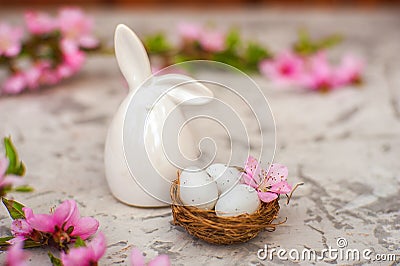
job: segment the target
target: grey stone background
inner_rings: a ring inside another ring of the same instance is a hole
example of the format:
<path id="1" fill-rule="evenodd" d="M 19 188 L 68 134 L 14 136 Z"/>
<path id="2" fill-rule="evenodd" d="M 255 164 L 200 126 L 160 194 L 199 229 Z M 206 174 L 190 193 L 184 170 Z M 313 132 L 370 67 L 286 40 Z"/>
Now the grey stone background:
<path id="1" fill-rule="evenodd" d="M 310 248 L 320 251 L 328 246 L 336 247 L 336 240 L 341 236 L 348 240 L 348 248 L 371 249 L 376 253 L 392 253 L 400 255 L 400 51 L 400 10 L 331 10 L 327 11 L 309 10 L 296 11 L 273 9 L 219 11 L 181 10 L 107 10 L 98 9 L 90 11 L 96 19 L 96 32 L 111 44 L 116 23 L 126 23 L 141 35 L 165 29 L 174 39 L 176 23 L 186 20 L 212 23 L 221 28 L 238 27 L 246 38 L 258 40 L 267 44 L 275 51 L 281 50 L 295 40 L 297 29 L 305 27 L 316 37 L 334 33 L 343 33 L 346 41 L 331 52 L 333 56 L 349 52 L 362 56 L 367 62 L 364 85 L 360 88 L 347 88 L 327 94 L 309 93 L 277 89 L 261 77 L 254 77 L 268 98 L 277 124 L 277 142 L 276 161 L 289 166 L 289 177 L 292 182 L 306 182 L 296 193 L 288 207 L 283 201 L 279 219 L 289 219 L 273 233 L 264 232 L 248 243 L 230 246 L 214 246 L 193 238 L 170 223 L 172 219 L 170 209 L 140 209 L 123 205 L 113 198 L 107 187 L 103 166 L 103 147 L 108 124 L 121 101 L 127 93 L 114 58 L 110 56 L 95 56 L 90 58 L 82 71 L 75 77 L 53 88 L 36 93 L 0 98 L 0 136 L 11 134 L 29 170 L 26 179 L 37 190 L 29 194 L 12 194 L 16 198 L 39 212 L 45 212 L 65 199 L 74 199 L 78 202 L 82 215 L 94 217 L 99 220 L 108 242 L 108 251 L 101 261 L 102 265 L 125 264 L 130 250 L 134 245 L 146 253 L 147 260 L 159 254 L 168 254 L 174 265 L 256 265 L 268 263 L 257 259 L 257 251 L 267 243 L 270 247 L 300 250 Z M 48 262 L 45 250 L 30 250 L 32 265 L 43 265 Z M 0 213 L 0 235 L 9 234 L 10 220 L 2 207 Z M 21 12 L 1 9 L 0 19 L 18 21 Z M 291 264 L 310 265 L 308 261 L 295 262 L 276 259 L 271 264 Z M 328 264 L 361 265 L 368 261 L 337 261 Z M 396 262 L 369 262 L 375 265 L 391 265 L 399 263 L 399 255 Z M 0 262 L 6 257 L 1 252 Z"/>

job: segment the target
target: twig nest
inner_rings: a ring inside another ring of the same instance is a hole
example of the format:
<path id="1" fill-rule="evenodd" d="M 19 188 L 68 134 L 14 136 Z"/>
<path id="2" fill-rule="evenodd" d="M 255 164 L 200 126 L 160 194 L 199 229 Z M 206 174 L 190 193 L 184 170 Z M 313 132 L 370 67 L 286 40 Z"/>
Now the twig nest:
<path id="1" fill-rule="evenodd" d="M 180 180 L 178 173 L 178 179 L 174 181 L 171 187 L 172 211 L 174 224 L 182 227 L 190 234 L 207 242 L 215 244 L 221 244 L 225 245 L 245 242 L 257 236 L 263 230 L 274 231 L 277 224 L 272 224 L 273 220 L 276 219 L 279 211 L 279 205 L 278 198 L 268 203 L 261 202 L 255 212 L 250 214 L 247 213 L 236 216 L 217 216 L 215 210 L 209 209 L 203 209 L 192 206 L 184 205 L 181 199 L 179 182 Z"/>

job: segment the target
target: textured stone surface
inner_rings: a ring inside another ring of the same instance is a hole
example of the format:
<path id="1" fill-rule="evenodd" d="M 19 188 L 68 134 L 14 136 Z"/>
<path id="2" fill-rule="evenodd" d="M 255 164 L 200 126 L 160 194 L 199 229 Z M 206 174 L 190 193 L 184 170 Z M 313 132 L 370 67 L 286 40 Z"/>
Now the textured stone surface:
<path id="1" fill-rule="evenodd" d="M 14 196 L 39 212 L 45 212 L 63 200 L 73 198 L 78 202 L 82 214 L 93 216 L 99 220 L 108 240 L 108 250 L 102 261 L 103 265 L 126 264 L 130 248 L 136 245 L 150 258 L 160 254 L 168 254 L 174 265 L 257 265 L 265 263 L 257 258 L 257 251 L 264 246 L 302 249 L 306 247 L 320 251 L 328 246 L 336 247 L 337 237 L 347 238 L 349 248 L 371 249 L 376 253 L 400 253 L 400 80 L 400 20 L 397 10 L 372 12 L 338 11 L 321 12 L 313 11 L 294 12 L 278 10 L 239 11 L 227 12 L 173 11 L 168 12 L 110 11 L 93 10 L 98 23 L 96 28 L 100 35 L 111 41 L 114 27 L 119 21 L 127 24 L 142 34 L 164 29 L 170 31 L 177 22 L 187 19 L 203 22 L 211 21 L 223 28 L 234 25 L 241 29 L 245 36 L 268 43 L 275 50 L 286 47 L 294 40 L 298 27 L 307 27 L 314 36 L 321 36 L 335 32 L 342 33 L 346 38 L 345 43 L 334 49 L 333 54 L 341 54 L 346 51 L 357 53 L 367 59 L 368 65 L 365 75 L 365 85 L 360 89 L 344 89 L 327 95 L 278 90 L 259 77 L 255 77 L 270 101 L 277 125 L 277 147 L 276 160 L 289 166 L 290 181 L 307 183 L 297 191 L 289 206 L 282 204 L 280 219 L 288 218 L 287 222 L 272 233 L 265 232 L 246 244 L 230 246 L 213 246 L 193 238 L 171 224 L 170 209 L 141 209 L 125 206 L 111 196 L 106 183 L 103 167 L 103 147 L 108 124 L 117 107 L 126 94 L 115 60 L 111 57 L 92 57 L 79 75 L 51 89 L 38 93 L 0 99 L 0 135 L 12 135 L 28 168 L 27 181 L 37 189 L 34 193 Z M 32 265 L 41 265 L 48 261 L 44 250 L 31 250 Z M 10 221 L 3 207 L 0 216 L 0 234 L 7 234 Z M 9 12 L 1 10 L 1 18 L 16 20 L 17 11 Z M 360 264 L 360 262 L 334 261 L 330 263 Z M 272 264 L 290 264 L 275 258 Z M 310 264 L 304 260 L 301 265 Z M 2 252 L 0 260 L 5 260 Z"/>

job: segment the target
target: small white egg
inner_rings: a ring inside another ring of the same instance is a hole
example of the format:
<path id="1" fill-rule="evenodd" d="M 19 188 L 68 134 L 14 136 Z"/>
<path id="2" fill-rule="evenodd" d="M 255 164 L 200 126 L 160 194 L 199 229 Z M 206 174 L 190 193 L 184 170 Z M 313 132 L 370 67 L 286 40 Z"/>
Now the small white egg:
<path id="1" fill-rule="evenodd" d="M 226 170 L 227 166 L 221 163 L 217 163 L 210 165 L 206 170 L 206 171 L 210 176 L 214 178 L 221 175 L 225 170 Z"/>
<path id="2" fill-rule="evenodd" d="M 239 180 L 241 176 L 241 173 L 237 168 L 233 167 L 228 167 L 222 164 L 218 163 L 209 166 L 206 171 L 213 179 L 217 184 L 219 194 L 221 195 L 229 190 L 238 183 Z"/>
<path id="3" fill-rule="evenodd" d="M 180 197 L 182 201 L 185 205 L 195 206 L 195 207 L 208 210 L 213 209 L 218 198 L 218 190 L 217 185 L 209 175 L 204 171 L 194 167 L 190 167 L 181 172 L 180 178 Z"/>
<path id="4" fill-rule="evenodd" d="M 257 193 L 255 189 L 245 184 L 239 184 L 223 195 L 219 198 L 215 206 L 215 211 L 218 216 L 236 216 L 247 213 L 250 214 L 254 213 L 258 208 L 260 204 L 260 200 Z"/>

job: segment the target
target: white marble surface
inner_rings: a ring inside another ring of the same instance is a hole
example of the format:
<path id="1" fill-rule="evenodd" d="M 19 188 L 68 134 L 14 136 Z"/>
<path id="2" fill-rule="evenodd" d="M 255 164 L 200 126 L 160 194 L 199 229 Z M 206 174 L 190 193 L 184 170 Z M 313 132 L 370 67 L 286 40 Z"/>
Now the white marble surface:
<path id="1" fill-rule="evenodd" d="M 317 94 L 278 90 L 259 77 L 255 77 L 270 101 L 277 125 L 277 161 L 289 166 L 290 181 L 307 183 L 295 195 L 290 205 L 281 207 L 280 218 L 288 217 L 288 221 L 272 233 L 265 232 L 246 244 L 227 246 L 214 246 L 195 239 L 171 224 L 172 217 L 169 209 L 141 209 L 125 206 L 114 199 L 107 188 L 103 166 L 103 148 L 107 127 L 114 112 L 126 93 L 115 60 L 111 57 L 92 57 L 79 75 L 51 89 L 38 93 L 0 99 L 0 135 L 12 135 L 28 168 L 27 180 L 37 190 L 29 194 L 12 194 L 16 198 L 39 212 L 45 212 L 63 200 L 73 198 L 78 202 L 82 214 L 92 216 L 99 220 L 108 242 L 108 251 L 101 261 L 102 265 L 125 264 L 131 247 L 136 246 L 145 252 L 148 259 L 162 253 L 169 255 L 174 265 L 256 265 L 268 263 L 257 259 L 256 251 L 264 246 L 302 249 L 306 247 L 320 251 L 328 246 L 336 247 L 337 238 L 346 237 L 350 248 L 371 249 L 376 253 L 400 253 L 400 62 L 400 20 L 398 10 L 356 12 L 352 11 L 284 11 L 280 10 L 234 11 L 230 13 L 176 10 L 151 12 L 128 10 L 92 10 L 98 22 L 97 32 L 110 41 L 116 23 L 124 22 L 142 34 L 161 29 L 172 30 L 176 22 L 188 19 L 204 22 L 211 21 L 223 28 L 234 25 L 242 29 L 244 35 L 268 43 L 274 50 L 287 46 L 294 38 L 296 30 L 303 25 L 314 35 L 319 36 L 335 32 L 343 33 L 347 41 L 334 50 L 332 54 L 341 54 L 346 51 L 356 52 L 368 60 L 365 76 L 365 85 L 361 89 L 348 88 L 328 94 Z M 33 266 L 47 264 L 46 250 L 30 250 Z M 0 235 L 7 235 L 10 222 L 5 209 L 0 209 Z M 18 13 L 1 10 L 1 18 L 15 20 Z M 275 258 L 271 264 L 298 264 Z M 366 261 L 354 262 L 332 261 L 333 264 L 360 264 Z M 299 265 L 310 265 L 306 260 Z M 385 262 L 381 265 L 390 265 L 394 262 Z M 5 260 L 2 252 L 0 261 Z"/>

